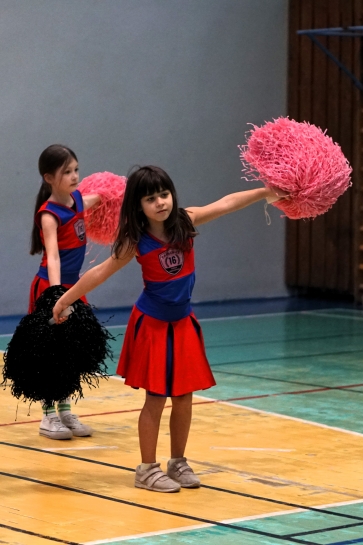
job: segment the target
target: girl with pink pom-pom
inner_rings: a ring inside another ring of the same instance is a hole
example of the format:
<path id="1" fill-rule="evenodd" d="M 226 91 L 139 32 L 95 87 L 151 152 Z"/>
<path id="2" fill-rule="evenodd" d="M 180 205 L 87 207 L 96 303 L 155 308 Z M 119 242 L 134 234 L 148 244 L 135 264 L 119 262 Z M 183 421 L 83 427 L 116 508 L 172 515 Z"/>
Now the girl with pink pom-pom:
<path id="1" fill-rule="evenodd" d="M 42 254 L 42 260 L 38 271 L 32 283 L 30 291 L 29 313 L 34 312 L 35 302 L 44 290 L 51 286 L 62 284 L 65 287 L 69 288 L 77 282 L 84 259 L 86 244 L 86 237 L 84 219 L 84 211 L 99 203 L 100 198 L 97 194 L 89 195 L 83 197 L 77 189 L 79 179 L 77 155 L 66 146 L 56 144 L 48 147 L 40 154 L 38 165 L 39 171 L 42 177 L 42 182 L 36 200 L 32 233 L 30 254 Z M 92 429 L 79 421 L 77 416 L 71 413 L 70 398 L 58 402 L 58 417 L 55 407 L 43 405 L 43 416 L 39 430 L 40 435 L 54 439 L 70 439 L 74 435 L 79 437 L 92 435 Z"/>
<path id="2" fill-rule="evenodd" d="M 77 299 L 105 281 L 114 273 L 125 266 L 135 257 L 142 267 L 145 288 L 134 306 L 127 329 L 117 371 L 131 387 L 146 389 L 145 403 L 139 418 L 139 438 L 141 454 L 141 464 L 136 468 L 135 487 L 162 492 L 177 492 L 181 487 L 197 488 L 201 483 L 189 465 L 184 455 L 191 422 L 193 391 L 212 387 L 215 383 L 205 352 L 201 328 L 191 308 L 190 301 L 195 279 L 193 243 L 197 226 L 243 208 L 263 199 L 273 201 L 285 196 L 284 192 L 263 188 L 234 193 L 206 206 L 199 207 L 179 208 L 176 192 L 172 181 L 165 171 L 155 166 L 146 166 L 133 172 L 127 182 L 121 212 L 117 237 L 113 247 L 113 255 L 104 262 L 85 273 L 77 283 L 59 299 L 53 310 L 53 316 L 56 323 L 62 323 L 66 318 L 60 314 Z M 172 402 L 172 410 L 170 420 L 171 455 L 165 474 L 156 461 L 156 450 L 160 421 L 166 399 L 170 395 Z"/>

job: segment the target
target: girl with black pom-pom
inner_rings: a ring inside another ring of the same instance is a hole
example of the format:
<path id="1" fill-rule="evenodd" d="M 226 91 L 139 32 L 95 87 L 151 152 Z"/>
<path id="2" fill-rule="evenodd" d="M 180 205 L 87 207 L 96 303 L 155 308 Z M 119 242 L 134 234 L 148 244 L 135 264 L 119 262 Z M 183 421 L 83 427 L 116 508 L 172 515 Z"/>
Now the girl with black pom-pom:
<path id="1" fill-rule="evenodd" d="M 191 422 L 193 391 L 212 387 L 215 382 L 206 357 L 200 325 L 191 309 L 190 302 L 195 279 L 193 241 L 197 233 L 194 227 L 240 209 L 266 198 L 270 202 L 286 195 L 266 188 L 255 189 L 231 194 L 211 204 L 201 207 L 179 208 L 175 189 L 172 181 L 165 171 L 157 167 L 146 166 L 132 173 L 128 180 L 120 217 L 118 235 L 110 258 L 83 275 L 79 282 L 59 299 L 53 310 L 54 321 L 61 323 L 67 319 L 59 314 L 81 296 L 93 289 L 131 261 L 134 256 L 141 265 L 145 287 L 133 309 L 127 329 L 117 371 L 125 380 L 125 384 L 146 390 L 146 400 L 139 419 L 139 438 L 142 462 L 136 469 L 135 487 L 162 492 L 179 492 L 180 487 L 195 488 L 200 486 L 200 482 L 189 465 L 184 455 Z M 160 421 L 165 402 L 170 395 L 172 402 L 170 422 L 171 455 L 166 474 L 156 461 L 156 450 Z"/>
<path id="2" fill-rule="evenodd" d="M 50 286 L 59 285 L 69 288 L 78 281 L 85 254 L 86 242 L 86 237 L 83 211 L 95 205 L 100 201 L 98 195 L 90 195 L 83 197 L 77 189 L 79 180 L 78 161 L 76 154 L 66 146 L 56 144 L 48 147 L 40 154 L 38 165 L 39 171 L 42 177 L 41 185 L 36 200 L 32 233 L 30 254 L 42 254 L 41 264 L 31 286 L 30 292 L 29 313 L 34 312 L 35 302 L 44 290 Z M 43 417 L 38 431 L 41 435 L 54 439 L 69 439 L 74 435 L 79 437 L 92 435 L 92 429 L 78 420 L 77 416 L 71 413 L 70 398 L 58 402 L 58 417 L 55 407 L 43 405 Z"/>

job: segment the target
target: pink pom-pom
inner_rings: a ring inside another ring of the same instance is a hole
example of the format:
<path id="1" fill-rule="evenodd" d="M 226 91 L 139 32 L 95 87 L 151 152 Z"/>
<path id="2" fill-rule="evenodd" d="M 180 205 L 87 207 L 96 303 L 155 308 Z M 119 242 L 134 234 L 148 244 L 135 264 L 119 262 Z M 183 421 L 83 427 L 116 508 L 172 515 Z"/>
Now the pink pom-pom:
<path id="1" fill-rule="evenodd" d="M 114 242 L 118 225 L 121 207 L 123 200 L 127 178 L 108 172 L 95 173 L 83 179 L 78 188 L 83 195 L 99 194 L 101 200 L 100 204 L 85 211 L 85 217 L 86 231 L 87 235 L 93 242 L 104 245 L 112 244 Z"/>
<path id="2" fill-rule="evenodd" d="M 241 160 L 245 173 L 254 180 L 262 181 L 266 186 L 283 190 L 289 194 L 289 199 L 283 199 L 273 203 L 277 208 L 282 209 L 289 219 L 313 218 L 326 212 L 347 189 L 351 184 L 350 178 L 352 170 L 339 145 L 329 137 L 319 128 L 306 122 L 301 123 L 282 117 L 272 122 L 268 122 L 261 127 L 253 126 L 246 145 L 239 146 Z"/>

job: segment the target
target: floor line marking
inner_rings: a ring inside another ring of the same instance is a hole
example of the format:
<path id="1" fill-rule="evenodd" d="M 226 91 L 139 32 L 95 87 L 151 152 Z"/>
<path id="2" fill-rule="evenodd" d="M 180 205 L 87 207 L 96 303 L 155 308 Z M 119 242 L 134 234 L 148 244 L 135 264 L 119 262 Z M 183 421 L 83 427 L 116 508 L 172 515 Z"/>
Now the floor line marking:
<path id="1" fill-rule="evenodd" d="M 301 311 L 302 314 L 307 315 L 312 315 L 316 317 L 319 316 L 327 317 L 331 318 L 348 320 L 361 321 L 363 320 L 363 317 L 355 316 L 333 314 L 330 314 L 321 312 L 311 311 Z"/>
<path id="2" fill-rule="evenodd" d="M 120 447 L 116 446 L 91 446 L 87 447 L 61 447 L 55 448 L 57 447 L 51 448 L 45 448 L 41 449 L 41 450 L 49 452 L 64 451 L 70 451 L 91 450 L 104 450 L 117 449 Z"/>
<path id="3" fill-rule="evenodd" d="M 36 447 L 32 447 L 0 441 L 0 445 L 8 446 L 21 449 L 33 451 L 60 457 L 103 466 L 135 473 L 135 469 L 119 465 L 92 459 L 56 452 L 48 452 Z M 313 507 L 297 504 L 275 499 L 222 488 L 208 485 L 201 484 L 202 488 L 210 489 L 215 491 L 248 498 L 260 501 L 286 506 L 290 508 L 296 508 L 314 512 L 316 511 L 321 512 L 320 508 Z M 363 517 L 346 514 L 336 513 L 326 510 L 325 513 L 336 516 L 362 521 Z M 359 499 L 350 500 L 340 503 L 343 505 L 353 503 L 361 502 L 363 501 L 360 497 Z M 190 460 L 200 465 L 211 465 L 204 462 Z M 318 490 L 326 492 L 326 490 L 319 487 L 309 487 Z M 300 486 L 302 483 L 293 483 L 290 481 L 282 481 L 292 484 Z M 232 473 L 242 473 L 236 470 L 235 469 Z M 249 476 L 257 476 L 254 474 L 249 474 Z M 276 480 L 281 481 L 281 479 Z"/>
<path id="4" fill-rule="evenodd" d="M 213 526 L 208 524 L 196 525 L 188 527 L 183 527 L 166 530 L 136 534 L 127 536 L 123 536 L 109 539 L 92 541 L 83 543 L 82 545 L 100 545 L 135 539 L 140 539 L 160 535 L 180 532 L 180 533 L 194 530 L 207 528 Z M 240 518 L 228 519 L 221 522 L 234 523 L 277 517 L 278 516 L 291 515 L 305 512 L 305 509 L 291 509 L 264 514 L 254 515 Z M 319 506 L 319 508 L 331 508 L 356 504 L 363 503 L 363 500 L 354 500 L 352 501 L 335 503 Z M 330 544 L 333 545 L 340 545 L 338 544 Z"/>
<path id="5" fill-rule="evenodd" d="M 165 509 L 138 503 L 122 499 L 95 493 L 83 489 L 75 488 L 50 482 L 0 471 L 0 475 L 37 484 L 84 495 L 130 506 L 173 516 L 184 519 L 196 521 L 234 530 L 272 538 L 287 541 L 287 540 L 304 545 L 317 545 L 315 543 L 294 538 L 286 538 L 267 532 L 250 528 L 238 526 L 221 522 L 183 513 L 172 511 Z"/>
<path id="6" fill-rule="evenodd" d="M 344 433 L 361 437 L 363 437 L 363 433 L 324 424 L 283 414 L 251 407 L 234 403 L 227 400 L 222 400 L 194 394 L 194 398 L 201 399 L 202 401 L 193 403 L 193 406 L 211 404 L 217 403 L 254 412 L 275 416 L 281 418 L 299 422 L 309 425 L 311 425 Z M 86 417 L 103 416 L 113 414 L 122 414 L 132 412 L 141 412 L 142 407 L 138 408 L 116 411 L 108 411 L 103 413 L 81 414 L 82 418 Z M 36 423 L 38 423 L 42 420 L 38 419 L 37 420 L 13 422 L 0 424 L 0 427 Z M 266 397 L 272 395 L 281 395 L 279 394 L 267 394 L 269 395 L 235 398 L 230 398 L 232 401 L 252 399 L 262 397 Z M 165 408 L 168 409 L 172 407 L 171 405 L 166 405 Z"/>
<path id="7" fill-rule="evenodd" d="M 273 312 L 256 314 L 242 315 L 230 316 L 226 316 L 210 318 L 198 318 L 198 322 L 217 321 L 223 321 L 243 319 L 249 319 L 261 317 L 270 317 L 287 315 L 296 315 L 303 314 L 309 312 L 315 315 L 313 311 L 306 311 L 302 310 L 298 311 L 290 311 L 286 310 L 286 311 Z M 127 322 L 126 324 L 122 324 L 106 326 L 108 330 L 109 329 L 119 328 L 123 327 L 127 327 Z M 9 333 L 7 334 L 0 334 L 0 338 L 3 337 L 8 337 L 13 335 L 13 333 Z M 339 308 L 331 310 L 340 310 Z M 329 310 L 327 309 L 321 309 L 324 310 Z"/>
<path id="8" fill-rule="evenodd" d="M 222 450 L 243 451 L 258 451 L 285 452 L 294 452 L 297 450 L 295 449 L 290 449 L 270 448 L 263 448 L 243 447 L 229 447 L 211 446 L 210 449 L 213 450 Z"/>
<path id="9" fill-rule="evenodd" d="M 44 535 L 38 533 L 15 527 L 10 526 L 0 523 L 0 527 L 8 529 L 12 531 L 21 533 L 37 537 L 51 541 L 68 545 L 83 545 L 79 543 L 67 540 L 63 540 L 58 538 L 53 537 Z M 0 542 L 1 543 L 6 543 L 4 542 Z"/>
<path id="10" fill-rule="evenodd" d="M 362 522 L 358 523 L 350 524 L 326 528 L 317 529 L 291 534 L 285 534 L 284 537 L 289 537 L 291 538 L 296 537 L 300 537 L 305 535 L 309 535 L 321 533 L 332 532 L 338 530 L 350 528 L 360 526 L 362 526 L 363 524 Z"/>
<path id="11" fill-rule="evenodd" d="M 283 356 L 264 358 L 246 360 L 239 360 L 230 362 L 228 361 L 224 361 L 220 363 L 212 363 L 211 366 L 214 369 L 219 366 L 229 365 L 234 364 L 256 364 L 261 362 L 263 363 L 276 362 L 280 362 L 288 360 L 297 360 L 307 358 L 325 357 L 327 356 L 346 355 L 363 353 L 363 347 L 359 349 L 327 352 L 319 353 L 320 352 L 314 353 L 304 354 Z M 207 349 L 208 352 L 208 346 Z"/>
<path id="12" fill-rule="evenodd" d="M 345 541 L 336 542 L 328 544 L 326 545 L 353 545 L 359 543 L 363 543 L 363 538 L 358 538 L 360 539 L 356 539 Z"/>
<path id="13" fill-rule="evenodd" d="M 194 395 L 194 397 L 207 400 L 236 408 L 242 408 L 249 411 L 269 415 L 275 416 L 281 418 L 299 422 L 309 425 L 313 425 L 322 428 L 340 432 L 349 434 L 361 437 L 363 437 L 363 433 L 332 426 L 304 419 L 270 411 L 255 408 L 247 406 L 220 400 L 199 395 Z"/>
<path id="14" fill-rule="evenodd" d="M 357 385 L 337 386 L 327 386 L 319 384 L 290 380 L 279 378 L 269 377 L 261 375 L 257 375 L 246 373 L 241 373 L 237 372 L 227 371 L 214 370 L 212 365 L 212 369 L 216 373 L 229 375 L 233 376 L 237 376 L 253 378 L 269 381 L 276 382 L 291 384 L 295 384 L 303 386 L 311 386 L 319 388 L 331 388 L 332 390 L 336 389 L 349 388 Z M 359 393 L 363 393 L 363 391 L 353 390 L 351 392 Z M 228 363 L 224 365 L 229 365 Z"/>

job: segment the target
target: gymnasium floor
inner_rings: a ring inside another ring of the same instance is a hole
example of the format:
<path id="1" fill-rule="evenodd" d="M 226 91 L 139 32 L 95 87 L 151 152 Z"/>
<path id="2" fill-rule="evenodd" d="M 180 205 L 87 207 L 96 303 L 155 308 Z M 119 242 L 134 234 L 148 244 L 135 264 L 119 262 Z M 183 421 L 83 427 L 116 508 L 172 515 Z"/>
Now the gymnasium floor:
<path id="1" fill-rule="evenodd" d="M 313 544 L 342 545 L 363 543 L 363 421 L 362 417 L 363 387 L 363 312 L 349 308 L 318 308 L 307 310 L 277 310 L 273 312 L 261 313 L 261 309 L 249 315 L 229 316 L 201 320 L 208 354 L 218 385 L 209 391 L 198 392 L 194 399 L 194 415 L 187 456 L 203 484 L 199 490 L 183 490 L 178 494 L 157 494 L 133 488 L 134 469 L 138 462 L 137 421 L 144 393 L 126 387 L 116 376 L 102 381 L 99 389 L 85 390 L 86 397 L 76 405 L 77 413 L 95 429 L 93 437 L 61 442 L 38 436 L 40 409 L 19 403 L 16 421 L 17 403 L 7 390 L 1 392 L 0 405 L 0 544 L 45 545 L 53 543 L 142 545 L 185 544 L 231 545 L 237 543 L 245 545 Z M 168 408 L 161 426 L 159 460 L 165 467 L 168 456 Z M 112 329 L 116 359 L 122 342 L 124 327 L 113 324 Z M 4 350 L 10 337 L 4 333 L 0 338 L 0 349 Z M 109 363 L 110 374 L 114 373 L 115 363 Z"/>

